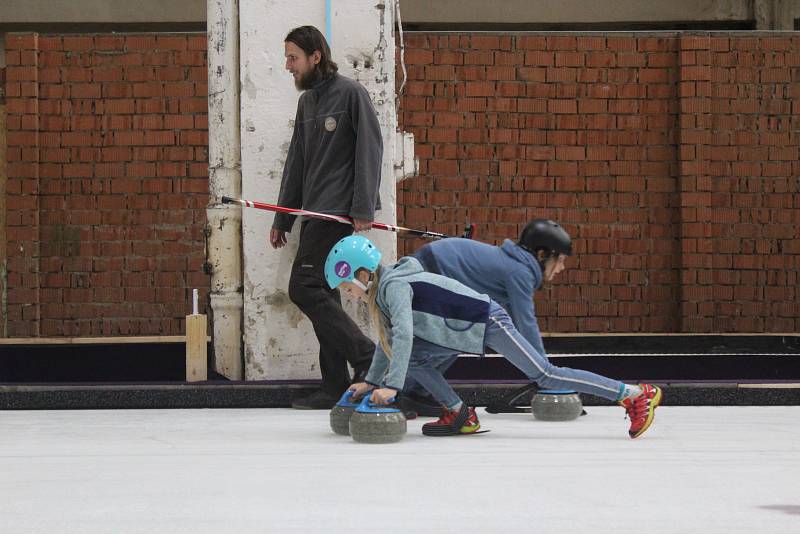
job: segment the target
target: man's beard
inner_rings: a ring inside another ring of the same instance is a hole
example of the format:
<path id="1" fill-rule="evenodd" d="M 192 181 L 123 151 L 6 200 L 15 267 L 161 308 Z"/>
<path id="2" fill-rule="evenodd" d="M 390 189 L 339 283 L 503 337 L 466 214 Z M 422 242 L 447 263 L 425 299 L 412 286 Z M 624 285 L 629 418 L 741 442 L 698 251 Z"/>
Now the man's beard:
<path id="1" fill-rule="evenodd" d="M 321 73 L 319 68 L 315 65 L 308 71 L 302 75 L 295 82 L 296 89 L 300 91 L 312 89 L 322 78 Z"/>

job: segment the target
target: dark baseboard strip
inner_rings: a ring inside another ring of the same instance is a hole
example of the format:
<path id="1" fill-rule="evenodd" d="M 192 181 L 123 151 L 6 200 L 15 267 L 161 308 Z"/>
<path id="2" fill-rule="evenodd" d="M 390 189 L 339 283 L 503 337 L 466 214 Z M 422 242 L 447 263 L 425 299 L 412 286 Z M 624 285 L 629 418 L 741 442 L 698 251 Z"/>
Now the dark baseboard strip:
<path id="1" fill-rule="evenodd" d="M 253 384 L 234 383 L 226 384 L 176 384 L 163 385 L 145 384 L 107 385 L 0 385 L 0 410 L 85 409 L 169 409 L 202 408 L 285 408 L 290 406 L 293 398 L 304 396 L 314 390 L 309 383 Z M 763 384 L 709 383 L 664 384 L 665 395 L 664 406 L 781 406 L 800 405 L 800 384 L 777 383 Z M 455 388 L 461 397 L 471 405 L 482 406 L 498 400 L 519 387 L 519 383 L 455 384 Z M 588 395 L 582 395 L 585 406 L 612 405 L 612 402 Z"/>

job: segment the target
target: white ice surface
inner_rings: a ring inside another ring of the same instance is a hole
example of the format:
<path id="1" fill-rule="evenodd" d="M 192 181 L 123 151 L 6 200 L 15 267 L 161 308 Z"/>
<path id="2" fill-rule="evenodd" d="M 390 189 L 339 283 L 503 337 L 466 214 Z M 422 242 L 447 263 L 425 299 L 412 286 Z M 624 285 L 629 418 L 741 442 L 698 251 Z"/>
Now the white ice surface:
<path id="1" fill-rule="evenodd" d="M 638 440 L 630 440 L 621 408 L 588 407 L 589 415 L 568 423 L 540 423 L 527 414 L 490 415 L 479 409 L 482 425 L 493 432 L 471 437 L 429 438 L 419 434 L 423 420 L 409 421 L 409 433 L 401 443 L 387 445 L 359 444 L 330 432 L 327 411 L 306 412 L 283 409 L 66 411 L 0 411 L 0 533 L 89 533 L 396 532 L 575 533 L 800 533 L 800 407 L 661 407 L 652 428 Z"/>

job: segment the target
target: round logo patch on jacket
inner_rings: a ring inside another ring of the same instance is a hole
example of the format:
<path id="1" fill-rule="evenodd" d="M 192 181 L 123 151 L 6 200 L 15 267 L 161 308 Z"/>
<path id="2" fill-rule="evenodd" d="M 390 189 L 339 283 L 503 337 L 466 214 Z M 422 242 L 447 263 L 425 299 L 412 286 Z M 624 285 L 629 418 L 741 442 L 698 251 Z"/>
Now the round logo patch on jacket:
<path id="1" fill-rule="evenodd" d="M 337 123 L 336 119 L 330 116 L 325 119 L 324 126 L 327 131 L 332 132 L 336 129 Z"/>

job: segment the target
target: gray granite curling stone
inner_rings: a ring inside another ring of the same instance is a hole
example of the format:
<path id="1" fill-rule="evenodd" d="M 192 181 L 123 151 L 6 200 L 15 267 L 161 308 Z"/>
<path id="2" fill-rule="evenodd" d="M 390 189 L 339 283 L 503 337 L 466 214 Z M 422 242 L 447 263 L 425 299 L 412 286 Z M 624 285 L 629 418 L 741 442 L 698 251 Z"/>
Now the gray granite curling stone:
<path id="1" fill-rule="evenodd" d="M 352 402 L 352 391 L 348 390 L 331 410 L 330 415 L 330 426 L 333 432 L 339 435 L 350 435 L 349 426 L 349 421 L 359 403 Z"/>
<path id="2" fill-rule="evenodd" d="M 565 390 L 539 390 L 532 400 L 532 411 L 535 418 L 544 421 L 568 421 L 573 420 L 579 417 L 582 411 L 582 403 L 580 397 L 575 391 Z"/>
<path id="3" fill-rule="evenodd" d="M 362 443 L 391 443 L 400 441 L 407 432 L 406 419 L 402 412 L 398 409 L 375 405 L 370 402 L 371 393 L 367 393 L 350 418 L 349 423 L 349 431 L 354 441 Z"/>

